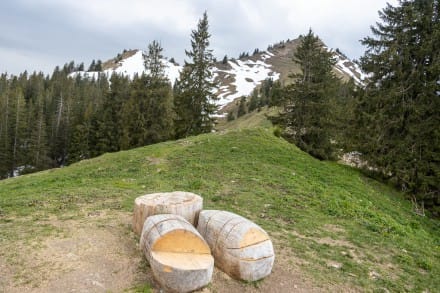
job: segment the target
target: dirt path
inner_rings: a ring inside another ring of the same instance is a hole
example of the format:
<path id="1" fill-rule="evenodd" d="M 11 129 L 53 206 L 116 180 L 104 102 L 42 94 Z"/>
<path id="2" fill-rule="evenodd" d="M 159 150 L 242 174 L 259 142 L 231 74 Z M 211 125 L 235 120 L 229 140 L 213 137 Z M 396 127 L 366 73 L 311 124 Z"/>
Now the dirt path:
<path id="1" fill-rule="evenodd" d="M 155 293 L 160 291 L 153 279 L 152 273 L 138 247 L 138 239 L 131 230 L 131 213 L 103 212 L 99 211 L 70 220 L 63 221 L 55 220 L 50 221 L 52 225 L 63 231 L 62 236 L 55 236 L 47 238 L 37 245 L 22 243 L 16 247 L 16 252 L 6 252 L 16 256 L 15 261 L 7 263 L 4 257 L 0 259 L 0 292 L 131 292 L 133 288 L 140 287 L 144 284 L 151 284 Z M 303 275 L 295 265 L 289 252 L 282 249 L 282 245 L 276 244 L 276 260 L 272 274 L 261 282 L 249 283 L 240 282 L 232 279 L 220 271 L 215 269 L 212 283 L 201 292 L 327 292 L 329 288 L 322 288 L 315 285 Z M 332 288 L 338 291 L 348 292 L 347 288 Z"/>

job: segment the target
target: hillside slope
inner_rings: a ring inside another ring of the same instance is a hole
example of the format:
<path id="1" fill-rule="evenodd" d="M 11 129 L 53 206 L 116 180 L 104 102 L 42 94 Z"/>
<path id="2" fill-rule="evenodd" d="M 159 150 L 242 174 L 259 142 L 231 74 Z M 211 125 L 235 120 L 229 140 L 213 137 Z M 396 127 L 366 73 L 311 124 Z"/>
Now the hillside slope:
<path id="1" fill-rule="evenodd" d="M 266 229 L 274 241 L 277 257 L 272 275 L 260 282 L 248 284 L 232 280 L 217 270 L 207 292 L 290 292 L 295 289 L 301 292 L 320 291 L 416 291 L 435 292 L 440 286 L 440 252 L 438 248 L 440 241 L 438 222 L 412 214 L 410 205 L 400 194 L 385 186 L 363 176 L 356 170 L 333 163 L 318 161 L 264 129 L 246 129 L 201 136 L 110 154 L 77 163 L 71 166 L 0 181 L 0 292 L 56 292 L 61 290 L 114 291 L 148 289 L 149 284 L 155 288 L 151 272 L 136 247 L 137 239 L 131 231 L 130 220 L 134 197 L 144 194 L 162 191 L 183 190 L 202 194 L 206 208 L 226 209 L 250 218 Z"/>

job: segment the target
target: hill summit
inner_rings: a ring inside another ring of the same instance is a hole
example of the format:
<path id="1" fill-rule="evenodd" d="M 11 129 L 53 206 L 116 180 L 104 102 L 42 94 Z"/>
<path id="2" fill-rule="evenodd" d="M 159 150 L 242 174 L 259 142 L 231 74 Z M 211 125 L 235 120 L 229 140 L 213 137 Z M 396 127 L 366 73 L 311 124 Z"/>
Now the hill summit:
<path id="1" fill-rule="evenodd" d="M 244 283 L 232 280 L 219 271 L 215 271 L 211 287 L 212 292 L 292 292 L 295 288 L 301 292 L 362 292 L 366 291 L 403 292 L 436 292 L 440 286 L 439 237 L 438 223 L 426 217 L 420 217 L 412 212 L 411 203 L 405 200 L 402 194 L 385 185 L 363 176 L 358 170 L 332 162 L 324 162 L 314 159 L 291 144 L 273 135 L 271 129 L 247 129 L 207 134 L 115 153 L 109 153 L 93 159 L 81 161 L 64 168 L 50 170 L 0 181 L 0 292 L 22 292 L 30 289 L 34 292 L 88 291 L 145 292 L 134 288 L 157 287 L 138 247 L 139 239 L 132 231 L 131 223 L 135 198 L 144 194 L 182 190 L 202 195 L 205 209 L 228 210 L 252 220 L 267 231 L 273 242 L 276 256 L 272 274 L 258 283 Z"/>

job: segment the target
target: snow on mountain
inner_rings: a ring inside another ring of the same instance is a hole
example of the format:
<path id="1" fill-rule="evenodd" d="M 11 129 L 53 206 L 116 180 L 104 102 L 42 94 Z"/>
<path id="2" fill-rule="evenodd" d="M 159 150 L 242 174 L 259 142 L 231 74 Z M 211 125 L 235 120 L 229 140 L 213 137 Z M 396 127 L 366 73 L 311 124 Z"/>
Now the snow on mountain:
<path id="1" fill-rule="evenodd" d="M 222 67 L 227 69 L 222 69 L 215 67 L 212 68 L 214 78 L 219 82 L 218 94 L 220 99 L 217 103 L 220 108 L 231 102 L 236 98 L 249 95 L 255 87 L 259 85 L 263 80 L 270 77 L 274 79 L 278 79 L 280 75 L 271 69 L 271 65 L 263 61 L 273 56 L 269 53 L 264 53 L 260 55 L 261 60 L 253 61 L 249 59 L 244 61 L 240 60 L 234 60 L 228 61 L 228 65 Z M 83 71 L 70 73 L 72 77 L 80 75 L 83 77 L 98 79 L 99 74 L 104 74 L 109 77 L 114 73 L 124 75 L 133 78 L 136 74 L 140 75 L 145 72 L 143 54 L 143 50 L 137 50 L 130 57 L 123 59 L 113 66 L 100 72 L 87 72 Z M 166 77 L 173 83 L 179 76 L 182 67 L 164 59 Z M 234 81 L 230 84 L 224 80 L 223 76 L 227 76 Z"/>
<path id="2" fill-rule="evenodd" d="M 279 79 L 280 74 L 272 70 L 272 65 L 266 63 L 263 61 L 273 56 L 269 53 L 264 52 L 260 57 L 262 60 L 254 61 L 250 59 L 244 61 L 238 60 L 227 61 L 230 69 L 224 70 L 218 69 L 213 73 L 218 76 L 221 72 L 226 76 L 234 78 L 234 81 L 231 83 L 231 87 L 227 85 L 223 85 L 219 88 L 219 92 L 218 96 L 220 99 L 218 103 L 223 106 L 242 96 L 247 96 L 263 81 L 268 78 L 271 78 L 275 80 Z"/>
<path id="3" fill-rule="evenodd" d="M 249 57 L 245 57 L 241 59 L 230 59 L 227 63 L 217 62 L 212 69 L 213 77 L 218 84 L 217 94 L 219 98 L 218 104 L 220 109 L 240 97 L 250 95 L 255 87 L 259 86 L 261 82 L 268 78 L 275 80 L 279 79 L 284 83 L 291 83 L 290 75 L 299 70 L 298 65 L 293 61 L 292 57 L 300 41 L 297 39 L 273 45 L 269 51 L 260 52 Z M 143 54 L 143 50 L 129 50 L 117 58 L 105 62 L 103 68 L 103 72 L 85 72 L 85 71 L 70 73 L 73 77 L 79 75 L 90 78 L 98 78 L 99 74 L 105 74 L 109 79 L 113 73 L 125 75 L 133 78 L 136 74 L 140 75 L 145 72 Z M 359 65 L 351 61 L 338 51 L 334 51 L 326 47 L 326 49 L 333 53 L 337 61 L 335 69 L 339 76 L 345 80 L 352 78 L 359 85 L 364 85 L 365 80 L 368 76 L 360 69 Z M 183 67 L 163 58 L 166 75 L 172 83 L 178 78 Z"/>
<path id="4" fill-rule="evenodd" d="M 336 53 L 335 54 L 334 56 L 336 60 L 335 68 L 340 72 L 347 75 L 354 80 L 356 84 L 363 86 L 365 84 L 364 82 L 368 77 L 368 75 L 364 73 L 361 69 L 359 65 L 351 61 L 345 57 L 340 54 Z"/>
<path id="5" fill-rule="evenodd" d="M 99 74 L 104 74 L 110 78 L 113 73 L 120 74 L 133 78 L 136 74 L 139 75 L 146 72 L 144 65 L 143 50 L 135 50 L 135 52 L 133 55 L 118 62 L 116 66 L 111 67 L 100 72 L 94 71 L 90 72 L 80 71 L 71 73 L 70 76 L 77 76 L 78 74 L 84 77 L 91 78 L 98 78 Z M 165 67 L 165 71 L 166 75 L 172 82 L 179 77 L 179 74 L 182 67 L 171 62 L 166 59 L 162 60 Z"/>

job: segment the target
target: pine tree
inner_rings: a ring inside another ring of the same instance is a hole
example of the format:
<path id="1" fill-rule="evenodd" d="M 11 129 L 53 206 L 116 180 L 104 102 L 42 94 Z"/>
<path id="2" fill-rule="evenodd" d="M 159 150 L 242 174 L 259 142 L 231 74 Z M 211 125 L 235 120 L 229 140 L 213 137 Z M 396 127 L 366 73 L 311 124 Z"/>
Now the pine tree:
<path id="1" fill-rule="evenodd" d="M 128 99 L 130 94 L 129 89 L 129 82 L 128 78 L 117 74 L 113 74 L 110 79 L 110 89 L 107 90 L 102 104 L 90 120 L 87 120 L 78 127 L 76 136 L 87 135 L 90 137 L 90 156 L 96 156 L 108 152 L 112 152 L 120 150 L 120 141 L 122 125 L 122 111 L 124 102 Z M 85 146 L 81 147 L 84 151 Z M 83 157 L 86 157 L 83 153 Z"/>
<path id="2" fill-rule="evenodd" d="M 242 116 L 246 114 L 247 112 L 247 106 L 246 97 L 244 96 L 242 97 L 241 98 L 239 104 L 238 112 L 237 113 L 237 118 Z"/>
<path id="3" fill-rule="evenodd" d="M 30 165 L 36 170 L 43 170 L 47 168 L 51 165 L 50 163 L 47 130 L 46 123 L 46 119 L 44 111 L 44 98 L 41 93 L 36 102 L 33 113 L 31 113 L 33 118 L 32 121 L 33 125 L 29 124 L 29 128 L 31 128 L 29 147 L 29 151 L 30 157 L 28 163 Z"/>
<path id="4" fill-rule="evenodd" d="M 180 76 L 179 93 L 175 98 L 176 102 L 175 107 L 178 116 L 176 121 L 181 124 L 177 130 L 179 136 L 195 135 L 196 134 L 210 132 L 214 129 L 215 119 L 213 116 L 217 110 L 215 102 L 218 98 L 215 96 L 214 92 L 216 85 L 212 80 L 212 74 L 211 69 L 213 65 L 213 56 L 212 51 L 209 47 L 208 17 L 206 11 L 201 19 L 199 20 L 197 29 L 192 31 L 191 38 L 191 50 L 185 52 L 190 61 L 186 62 Z"/>
<path id="5" fill-rule="evenodd" d="M 10 142 L 9 129 L 10 125 L 9 123 L 11 113 L 10 104 L 9 83 L 8 78 L 6 74 L 2 74 L 0 80 L 0 179 L 9 177 L 10 163 L 11 157 L 9 153 L 10 146 Z"/>
<path id="6" fill-rule="evenodd" d="M 249 112 L 251 112 L 259 108 L 260 104 L 260 98 L 258 89 L 254 89 L 251 94 L 251 95 L 249 103 Z"/>
<path id="7" fill-rule="evenodd" d="M 154 40 L 151 44 L 148 45 L 148 52 L 143 54 L 144 62 L 144 66 L 150 76 L 154 79 L 161 79 L 165 77 L 165 66 L 162 61 L 163 57 L 162 53 L 163 49 L 158 41 Z"/>
<path id="8" fill-rule="evenodd" d="M 92 60 L 92 61 L 88 69 L 88 72 L 96 71 L 96 64 L 95 60 Z"/>
<path id="9" fill-rule="evenodd" d="M 162 53 L 163 49 L 157 41 L 153 41 L 148 47 L 148 54 L 144 56 L 145 60 L 145 67 L 148 73 L 146 88 L 150 100 L 147 111 L 148 136 L 147 141 L 149 143 L 155 143 L 167 140 L 174 136 L 174 130 L 173 91 L 170 82 L 166 76 L 165 71 L 165 66 L 163 63 L 163 57 Z"/>
<path id="10" fill-rule="evenodd" d="M 308 34 L 302 37 L 301 43 L 294 55 L 294 60 L 300 67 L 301 73 L 294 75 L 295 80 L 293 84 L 286 89 L 287 101 L 283 111 L 280 116 L 277 122 L 280 123 L 283 129 L 283 135 L 294 143 L 303 150 L 320 159 L 329 159 L 333 158 L 333 148 L 331 142 L 332 129 L 331 117 L 328 106 L 330 97 L 334 95 L 335 91 L 339 85 L 339 81 L 334 75 L 332 71 L 335 61 L 332 57 L 332 54 L 323 48 L 321 41 L 309 30 Z"/>
<path id="11" fill-rule="evenodd" d="M 71 135 L 71 131 L 74 127 L 73 122 L 75 118 L 72 110 L 74 102 L 75 86 L 75 81 L 69 78 L 65 72 L 59 72 L 58 74 L 54 74 L 51 79 L 51 93 L 53 96 L 51 108 L 51 120 L 50 118 L 51 128 L 50 137 L 51 157 L 57 164 L 59 166 L 65 165 L 67 161 L 69 146 Z"/>
<path id="12" fill-rule="evenodd" d="M 361 60 L 364 71 L 371 73 L 369 82 L 357 108 L 357 125 L 363 129 L 358 135 L 358 149 L 370 166 L 376 168 L 383 176 L 393 180 L 403 190 L 430 204 L 440 206 L 440 81 L 440 25 L 439 16 L 440 4 L 438 0 L 427 1 L 423 0 L 402 1 L 395 7 L 388 5 L 379 14 L 382 22 L 371 28 L 374 36 L 365 38 L 362 42 L 368 48 Z"/>
<path id="13" fill-rule="evenodd" d="M 9 127 L 8 125 L 9 134 L 8 135 L 10 139 L 9 141 L 10 145 L 6 151 L 10 157 L 9 164 L 8 168 L 9 176 L 13 176 L 17 169 L 17 167 L 21 167 L 25 162 L 24 158 L 26 154 L 26 150 L 24 148 L 24 140 L 26 139 L 25 130 L 26 132 L 25 110 L 26 104 L 22 90 L 22 89 L 19 85 L 15 85 L 18 86 L 11 92 L 10 103 Z"/>
<path id="14" fill-rule="evenodd" d="M 70 140 L 68 152 L 68 162 L 69 164 L 85 159 L 101 154 L 103 152 L 96 152 L 96 145 L 92 145 L 89 139 L 91 135 L 91 130 L 92 128 L 90 124 L 86 122 L 76 125 L 73 127 L 72 134 Z"/>
<path id="15" fill-rule="evenodd" d="M 96 64 L 95 71 L 99 71 L 98 72 L 102 71 L 102 61 L 100 60 L 98 60 Z"/>

